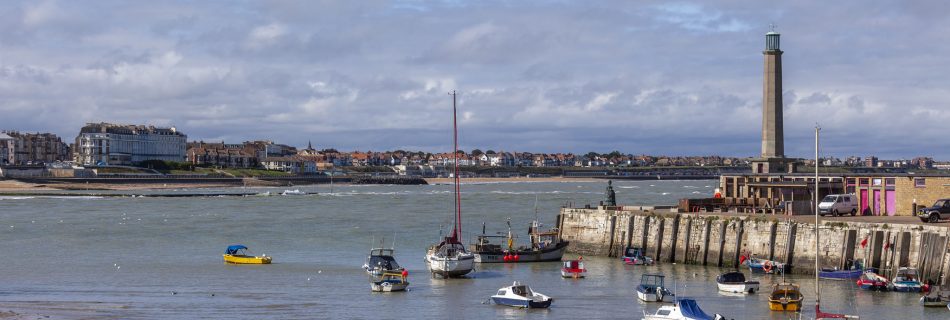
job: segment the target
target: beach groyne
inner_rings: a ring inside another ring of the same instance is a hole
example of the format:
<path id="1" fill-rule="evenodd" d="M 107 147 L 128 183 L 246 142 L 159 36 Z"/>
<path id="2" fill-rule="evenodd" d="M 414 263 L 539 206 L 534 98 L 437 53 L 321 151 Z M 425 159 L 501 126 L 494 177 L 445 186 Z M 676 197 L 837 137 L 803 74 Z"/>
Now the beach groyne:
<path id="1" fill-rule="evenodd" d="M 624 206 L 600 206 L 585 208 L 562 208 L 557 221 L 561 235 L 566 240 L 572 241 L 567 251 L 585 255 L 620 256 L 626 246 L 646 248 L 646 252 L 659 263 L 680 263 L 735 268 L 740 268 L 740 256 L 760 258 L 786 263 L 790 273 L 814 274 L 816 238 L 814 220 L 768 215 L 753 216 L 695 213 L 677 213 L 675 207 Z M 948 247 L 950 228 L 942 225 L 923 225 L 842 221 L 821 221 L 819 251 L 821 267 L 848 269 L 858 260 L 889 277 L 900 267 L 913 267 L 918 269 L 923 279 L 940 283 L 950 266 Z"/>

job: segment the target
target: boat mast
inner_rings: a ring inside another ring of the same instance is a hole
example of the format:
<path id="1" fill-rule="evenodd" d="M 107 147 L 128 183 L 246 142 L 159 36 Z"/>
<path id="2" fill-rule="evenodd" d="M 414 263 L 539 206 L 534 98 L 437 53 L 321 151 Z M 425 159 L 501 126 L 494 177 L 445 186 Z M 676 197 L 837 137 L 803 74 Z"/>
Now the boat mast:
<path id="1" fill-rule="evenodd" d="M 461 212 L 459 168 L 458 142 L 457 123 L 457 93 L 454 89 L 450 94 L 453 98 L 453 138 L 454 172 L 455 196 L 455 217 L 456 223 L 454 233 L 457 241 L 461 244 Z"/>
<path id="2" fill-rule="evenodd" d="M 820 127 L 816 125 L 815 130 L 815 193 L 814 197 L 815 221 L 816 254 L 815 259 L 815 277 L 816 299 L 816 311 L 819 311 L 820 301 L 819 262 L 819 238 L 820 234 L 819 225 L 819 160 L 819 137 Z"/>

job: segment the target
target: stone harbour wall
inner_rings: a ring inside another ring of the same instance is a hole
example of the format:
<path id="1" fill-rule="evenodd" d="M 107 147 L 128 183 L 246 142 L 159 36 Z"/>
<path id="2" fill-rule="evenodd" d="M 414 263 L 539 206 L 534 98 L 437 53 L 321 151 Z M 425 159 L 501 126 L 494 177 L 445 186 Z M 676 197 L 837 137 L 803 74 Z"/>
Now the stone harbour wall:
<path id="1" fill-rule="evenodd" d="M 567 251 L 584 255 L 621 256 L 625 247 L 629 246 L 646 248 L 646 252 L 659 263 L 681 263 L 734 268 L 739 267 L 740 256 L 744 255 L 787 263 L 792 273 L 814 274 L 815 242 L 815 224 L 798 219 L 766 215 L 746 216 L 693 213 L 676 213 L 672 207 L 624 206 L 608 207 L 603 206 L 594 208 L 562 208 L 557 219 L 562 239 L 572 241 Z M 822 268 L 850 268 L 855 260 L 863 261 L 865 266 L 877 268 L 881 274 L 891 278 L 898 267 L 916 267 L 923 279 L 941 283 L 945 274 L 950 271 L 950 252 L 948 246 L 950 228 L 940 226 L 859 222 L 822 221 L 819 230 L 820 234 L 819 253 Z"/>

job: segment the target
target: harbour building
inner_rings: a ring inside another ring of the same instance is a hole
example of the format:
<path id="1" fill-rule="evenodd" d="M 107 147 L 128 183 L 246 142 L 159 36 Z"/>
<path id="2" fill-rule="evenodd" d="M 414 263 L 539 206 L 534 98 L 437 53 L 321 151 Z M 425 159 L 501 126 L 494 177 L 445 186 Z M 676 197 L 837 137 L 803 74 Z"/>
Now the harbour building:
<path id="1" fill-rule="evenodd" d="M 759 157 L 751 161 L 752 173 L 724 174 L 720 177 L 720 197 L 709 199 L 684 199 L 680 206 L 683 211 L 756 212 L 792 214 L 814 214 L 815 184 L 818 184 L 818 200 L 830 194 L 853 194 L 858 202 L 857 215 L 914 215 L 917 207 L 932 205 L 937 199 L 950 198 L 950 175 L 926 172 L 912 173 L 876 173 L 872 172 L 830 173 L 820 173 L 816 183 L 813 171 L 801 173 L 794 171 L 804 163 L 799 159 L 786 158 L 784 151 L 784 141 L 782 103 L 782 54 L 779 33 L 772 31 L 766 34 L 763 77 L 762 134 L 761 152 Z M 878 162 L 875 157 L 868 157 L 868 161 Z"/>
<path id="2" fill-rule="evenodd" d="M 82 128 L 75 140 L 74 160 L 80 165 L 131 165 L 149 160 L 155 160 L 181 162 L 186 161 L 187 136 L 173 127 L 160 127 L 141 125 L 129 125 L 106 123 L 89 123 Z"/>

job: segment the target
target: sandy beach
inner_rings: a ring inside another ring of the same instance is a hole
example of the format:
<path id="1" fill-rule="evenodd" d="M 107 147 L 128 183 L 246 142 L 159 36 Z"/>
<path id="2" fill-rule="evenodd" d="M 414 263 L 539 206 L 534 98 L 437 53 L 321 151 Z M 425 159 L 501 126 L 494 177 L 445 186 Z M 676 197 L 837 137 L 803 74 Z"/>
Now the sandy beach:
<path id="1" fill-rule="evenodd" d="M 36 184 L 23 182 L 14 180 L 0 180 L 0 192 L 18 192 L 41 191 L 72 190 L 114 190 L 118 191 L 135 190 L 168 189 L 197 188 L 212 188 L 233 187 L 236 185 L 228 184 L 200 183 L 182 183 L 174 184 L 162 183 L 140 184 L 131 184 L 79 183 Z"/>
<path id="2" fill-rule="evenodd" d="M 541 177 L 537 178 L 517 177 L 513 177 L 511 178 L 460 178 L 461 183 L 510 183 L 533 182 L 592 182 L 603 181 L 603 179 L 597 179 L 584 177 L 582 178 L 558 177 Z M 449 184 L 454 183 L 454 178 L 426 178 L 427 183 L 432 184 Z"/>

